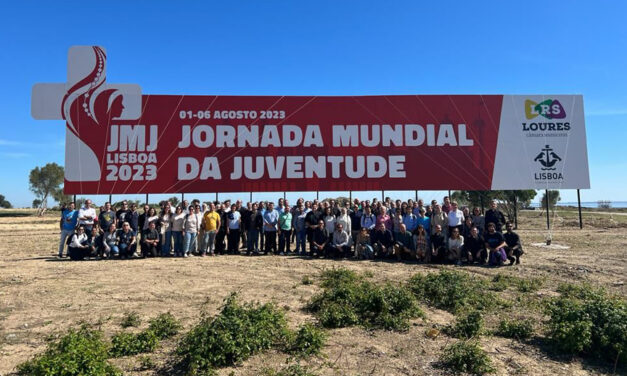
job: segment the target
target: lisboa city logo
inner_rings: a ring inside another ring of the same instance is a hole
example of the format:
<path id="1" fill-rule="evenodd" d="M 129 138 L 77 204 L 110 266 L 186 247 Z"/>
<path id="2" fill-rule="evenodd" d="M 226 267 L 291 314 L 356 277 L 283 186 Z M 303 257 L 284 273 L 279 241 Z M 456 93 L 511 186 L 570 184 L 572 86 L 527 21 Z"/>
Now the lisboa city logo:
<path id="1" fill-rule="evenodd" d="M 562 161 L 562 158 L 555 153 L 553 149 L 549 145 L 545 145 L 545 147 L 541 149 L 541 152 L 534 158 L 534 162 L 538 162 L 542 166 L 541 168 L 542 172 L 537 172 L 533 175 L 536 181 L 551 180 L 563 180 L 563 174 L 560 172 L 553 172 L 557 169 L 555 165 Z"/>
<path id="2" fill-rule="evenodd" d="M 539 103 L 529 99 L 526 99 L 524 104 L 525 110 L 525 115 L 527 120 L 535 119 L 539 117 L 539 120 L 549 119 L 547 120 L 566 119 L 566 113 L 563 106 L 558 100 L 550 99 L 545 100 Z M 569 131 L 571 127 L 569 122 L 551 121 L 535 121 L 530 123 L 522 122 L 522 127 L 523 131 L 528 132 L 528 136 L 541 135 L 541 132 L 560 132 Z"/>

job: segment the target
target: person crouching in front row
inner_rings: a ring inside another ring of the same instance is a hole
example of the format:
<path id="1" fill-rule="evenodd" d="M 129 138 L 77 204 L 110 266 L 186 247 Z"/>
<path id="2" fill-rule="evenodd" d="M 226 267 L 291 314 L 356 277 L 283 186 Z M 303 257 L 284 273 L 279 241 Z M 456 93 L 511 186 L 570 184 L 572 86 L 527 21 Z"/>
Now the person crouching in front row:
<path id="1" fill-rule="evenodd" d="M 72 235 L 71 241 L 68 246 L 68 251 L 69 257 L 73 260 L 82 260 L 90 253 L 88 237 L 85 233 L 85 226 L 79 226 L 75 234 Z"/>
<path id="2" fill-rule="evenodd" d="M 350 253 L 350 238 L 347 232 L 344 231 L 343 223 L 337 223 L 334 232 L 333 231 L 332 239 L 326 250 L 326 257 L 336 258 L 338 257 L 342 258 L 347 257 Z"/>
<path id="3" fill-rule="evenodd" d="M 143 233 L 141 242 L 141 246 L 142 256 L 145 257 L 149 256 L 156 257 L 158 253 L 159 244 L 160 240 L 160 235 L 158 230 L 156 230 L 156 225 L 154 221 L 151 221 L 148 226 L 148 228 Z"/>
<path id="4" fill-rule="evenodd" d="M 399 230 L 396 234 L 396 241 L 394 242 L 393 249 L 397 259 L 399 261 L 404 257 L 412 260 L 416 260 L 416 252 L 412 234 L 408 231 L 404 223 L 400 223 L 398 227 Z"/>

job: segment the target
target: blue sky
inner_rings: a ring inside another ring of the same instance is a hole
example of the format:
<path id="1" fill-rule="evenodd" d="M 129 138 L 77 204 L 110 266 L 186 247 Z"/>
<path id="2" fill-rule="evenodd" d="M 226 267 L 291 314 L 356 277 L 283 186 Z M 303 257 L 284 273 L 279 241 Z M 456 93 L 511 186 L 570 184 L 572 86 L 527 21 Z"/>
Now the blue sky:
<path id="1" fill-rule="evenodd" d="M 64 163 L 64 124 L 60 121 L 34 121 L 30 116 L 31 86 L 38 82 L 65 82 L 67 51 L 71 45 L 102 45 L 108 50 L 108 82 L 138 83 L 145 94 L 304 95 L 446 94 L 584 94 L 591 189 L 582 191 L 582 201 L 610 200 L 627 202 L 627 167 L 623 145 L 627 136 L 627 28 L 624 23 L 627 3 L 622 1 L 429 2 L 407 1 L 382 2 L 356 1 L 273 1 L 209 2 L 108 1 L 105 6 L 96 6 L 84 1 L 44 2 L 29 1 L 1 3 L 0 41 L 1 101 L 4 115 L 0 140 L 0 159 L 3 165 L 0 192 L 16 206 L 29 206 L 34 197 L 28 190 L 28 171 L 49 162 Z M 576 191 L 561 191 L 562 201 L 576 201 Z M 419 192 L 424 199 L 441 198 L 442 192 Z M 276 195 L 255 194 L 254 199 L 269 198 Z M 397 194 L 404 198 L 413 197 L 414 191 Z M 359 197 L 370 197 L 375 193 L 355 193 Z M 192 195 L 211 198 L 215 195 Z M 292 199 L 300 194 L 287 194 Z"/>

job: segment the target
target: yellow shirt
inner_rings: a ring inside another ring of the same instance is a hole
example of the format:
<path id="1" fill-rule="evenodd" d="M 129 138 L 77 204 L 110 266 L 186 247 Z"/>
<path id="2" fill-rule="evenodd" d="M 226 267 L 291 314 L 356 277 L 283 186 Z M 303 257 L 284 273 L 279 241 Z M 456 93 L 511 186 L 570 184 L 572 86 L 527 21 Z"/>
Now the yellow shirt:
<path id="1" fill-rule="evenodd" d="M 205 230 L 208 231 L 213 231 L 217 230 L 217 223 L 220 219 L 220 215 L 217 212 L 213 211 L 209 211 L 204 214 L 203 222 L 204 220 L 205 226 Z"/>

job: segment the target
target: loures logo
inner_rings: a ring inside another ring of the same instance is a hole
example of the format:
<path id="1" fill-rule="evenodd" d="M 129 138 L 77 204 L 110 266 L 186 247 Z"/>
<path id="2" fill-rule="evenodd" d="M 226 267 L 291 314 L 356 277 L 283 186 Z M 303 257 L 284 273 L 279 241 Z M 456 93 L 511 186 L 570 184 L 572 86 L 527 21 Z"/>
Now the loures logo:
<path id="1" fill-rule="evenodd" d="M 556 170 L 556 164 L 562 161 L 561 157 L 556 154 L 550 146 L 551 145 L 546 145 L 541 151 L 535 158 L 534 161 L 540 163 L 542 172 L 536 173 L 534 174 L 535 180 L 539 181 L 546 180 L 563 180 L 563 174 L 560 172 L 549 172 Z"/>
<path id="2" fill-rule="evenodd" d="M 564 109 L 560 102 L 557 100 L 548 99 L 539 103 L 537 103 L 531 100 L 527 99 L 525 102 L 525 114 L 527 119 L 533 119 L 538 116 L 542 116 L 548 119 L 562 119 L 566 117 L 566 114 Z"/>

